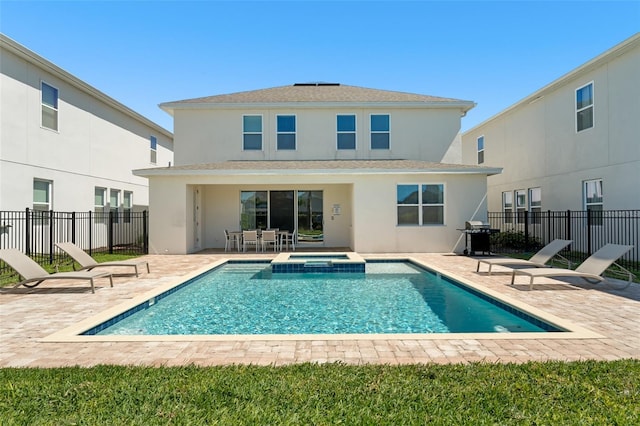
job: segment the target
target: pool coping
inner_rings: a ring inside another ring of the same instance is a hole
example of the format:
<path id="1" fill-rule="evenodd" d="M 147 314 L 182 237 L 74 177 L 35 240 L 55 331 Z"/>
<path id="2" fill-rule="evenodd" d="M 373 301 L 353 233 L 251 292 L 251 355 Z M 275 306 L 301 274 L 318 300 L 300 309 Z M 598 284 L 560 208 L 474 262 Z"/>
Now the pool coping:
<path id="1" fill-rule="evenodd" d="M 463 339 L 486 340 L 544 340 L 567 339 L 601 339 L 603 336 L 586 328 L 475 283 L 465 278 L 410 256 L 393 258 L 393 262 L 405 260 L 424 268 L 453 279 L 474 290 L 564 331 L 554 332 L 471 333 L 415 333 L 393 334 L 314 334 L 216 335 L 87 335 L 81 334 L 183 283 L 236 259 L 222 258 L 183 276 L 176 278 L 149 291 L 85 319 L 77 323 L 39 339 L 38 342 L 80 342 L 85 343 L 96 342 L 164 342 L 249 341 L 306 341 L 329 340 L 337 341 L 344 340 L 440 340 Z M 388 261 L 388 258 L 371 255 L 362 259 Z M 247 258 L 242 262 L 264 262 L 264 258 Z"/>

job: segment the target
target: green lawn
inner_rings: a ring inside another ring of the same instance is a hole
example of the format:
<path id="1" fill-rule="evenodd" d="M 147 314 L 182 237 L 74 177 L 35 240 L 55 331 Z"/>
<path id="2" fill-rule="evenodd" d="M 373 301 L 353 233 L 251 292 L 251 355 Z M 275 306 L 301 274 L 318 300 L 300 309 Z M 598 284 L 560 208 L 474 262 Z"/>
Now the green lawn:
<path id="1" fill-rule="evenodd" d="M 22 369 L 0 369 L 0 425 L 216 425 L 285 424 L 290 425 L 401 425 L 412 424 L 425 425 L 640 425 L 640 360 L 623 360 L 610 362 L 535 362 L 523 364 L 500 364 L 377 366 L 350 366 L 339 364 L 304 364 L 280 367 L 240 366 L 218 367 L 132 367 L 100 366 L 92 368 Z"/>

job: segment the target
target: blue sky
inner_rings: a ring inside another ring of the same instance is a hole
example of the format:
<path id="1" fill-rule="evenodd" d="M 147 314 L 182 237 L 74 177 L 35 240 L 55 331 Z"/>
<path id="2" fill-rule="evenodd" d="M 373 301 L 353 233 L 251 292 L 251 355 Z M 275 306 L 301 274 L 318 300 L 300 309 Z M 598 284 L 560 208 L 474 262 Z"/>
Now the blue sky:
<path id="1" fill-rule="evenodd" d="M 640 31 L 640 0 L 630 1 L 308 1 L 82 1 L 58 1 L 0 0 L 0 31 L 79 78 L 171 131 L 173 119 L 157 106 L 163 102 L 314 81 L 335 82 L 357 86 L 471 100 L 478 104 L 461 122 L 465 131 Z"/>

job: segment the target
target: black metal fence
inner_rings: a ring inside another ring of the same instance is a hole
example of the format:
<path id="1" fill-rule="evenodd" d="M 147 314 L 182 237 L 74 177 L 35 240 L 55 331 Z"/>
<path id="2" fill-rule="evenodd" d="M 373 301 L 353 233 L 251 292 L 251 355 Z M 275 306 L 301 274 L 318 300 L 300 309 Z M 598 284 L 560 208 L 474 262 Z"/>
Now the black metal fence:
<path id="1" fill-rule="evenodd" d="M 501 231 L 492 235 L 491 240 L 491 250 L 498 253 L 512 253 L 534 251 L 546 244 L 554 239 L 565 239 L 573 241 L 567 252 L 571 260 L 578 261 L 582 260 L 606 244 L 611 243 L 629 245 L 635 247 L 622 258 L 623 262 L 640 262 L 640 210 L 574 211 L 561 211 L 532 212 L 524 211 L 514 214 L 510 212 L 488 212 L 489 227 Z"/>
<path id="2" fill-rule="evenodd" d="M 28 255 L 40 263 L 54 263 L 55 256 L 60 253 L 54 243 L 71 241 L 91 254 L 97 252 L 132 254 L 148 254 L 148 211 L 135 212 L 131 211 L 83 212 L 64 212 L 32 210 L 27 208 L 23 211 L 0 211 L 0 249 L 15 248 Z"/>

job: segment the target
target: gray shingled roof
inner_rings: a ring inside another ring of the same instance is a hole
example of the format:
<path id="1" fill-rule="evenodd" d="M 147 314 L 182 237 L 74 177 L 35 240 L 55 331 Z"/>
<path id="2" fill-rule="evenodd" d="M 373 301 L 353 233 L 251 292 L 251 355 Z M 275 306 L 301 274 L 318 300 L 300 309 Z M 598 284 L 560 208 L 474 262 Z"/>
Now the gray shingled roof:
<path id="1" fill-rule="evenodd" d="M 406 160 L 304 160 L 302 161 L 230 161 L 214 163 L 155 168 L 134 171 L 136 175 L 144 176 L 159 175 L 174 175 L 202 174 L 249 173 L 254 174 L 280 172 L 284 173 L 299 172 L 303 173 L 314 172 L 359 173 L 383 173 L 387 172 L 408 173 L 425 172 L 440 173 L 481 173 L 489 175 L 501 173 L 501 168 L 459 164 L 449 164 L 433 162 Z"/>
<path id="2" fill-rule="evenodd" d="M 167 107 L 187 106 L 191 104 L 225 104 L 278 103 L 306 103 L 311 102 L 344 103 L 442 103 L 469 104 L 469 109 L 476 105 L 472 102 L 455 99 L 401 92 L 382 90 L 337 84 L 330 84 L 321 83 L 315 84 L 292 85 L 249 91 L 190 99 L 160 104 Z"/>

